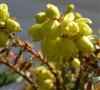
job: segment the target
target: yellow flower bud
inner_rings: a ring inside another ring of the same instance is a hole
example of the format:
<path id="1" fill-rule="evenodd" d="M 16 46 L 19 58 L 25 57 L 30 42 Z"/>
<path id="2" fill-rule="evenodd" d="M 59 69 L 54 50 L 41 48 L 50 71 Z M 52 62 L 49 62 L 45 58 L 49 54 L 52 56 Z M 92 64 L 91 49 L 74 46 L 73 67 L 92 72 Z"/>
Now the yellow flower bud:
<path id="1" fill-rule="evenodd" d="M 78 58 L 74 58 L 71 62 L 71 66 L 75 69 L 78 69 L 80 66 L 80 62 Z"/>
<path id="2" fill-rule="evenodd" d="M 35 17 L 36 22 L 40 24 L 44 22 L 46 19 L 46 13 L 44 12 L 40 12 L 36 14 Z"/>
<path id="3" fill-rule="evenodd" d="M 82 35 L 88 35 L 92 34 L 92 30 L 89 26 L 89 25 L 85 23 L 80 22 L 78 23 L 79 29 L 79 34 Z"/>
<path id="4" fill-rule="evenodd" d="M 75 15 L 75 20 L 81 18 L 82 16 L 80 13 L 76 12 Z"/>
<path id="5" fill-rule="evenodd" d="M 58 31 L 59 22 L 56 20 L 51 20 L 51 19 L 47 21 L 41 26 L 41 30 L 42 30 L 44 35 L 46 38 L 55 39 L 57 37 L 58 33 L 57 29 Z"/>
<path id="6" fill-rule="evenodd" d="M 62 22 L 62 25 L 65 26 L 70 22 L 74 20 L 75 18 L 73 13 L 72 12 L 67 14 L 66 14 Z"/>
<path id="7" fill-rule="evenodd" d="M 74 11 L 75 7 L 75 5 L 74 4 L 70 4 L 67 8 L 66 13 L 68 13 Z"/>
<path id="8" fill-rule="evenodd" d="M 5 24 L 7 32 L 17 32 L 21 31 L 21 27 L 19 23 L 16 21 L 10 18 L 9 17 L 6 21 L 6 26 Z"/>
<path id="9" fill-rule="evenodd" d="M 0 19 L 5 20 L 10 16 L 9 12 L 3 11 L 5 10 L 0 9 Z"/>
<path id="10" fill-rule="evenodd" d="M 32 25 L 28 31 L 28 34 L 31 35 L 34 41 L 38 41 L 42 40 L 44 36 L 41 29 L 41 25 L 39 24 L 36 24 Z"/>
<path id="11" fill-rule="evenodd" d="M 60 17 L 60 13 L 58 9 L 55 5 L 48 3 L 47 6 L 46 14 L 48 18 L 50 18 L 59 19 Z"/>
<path id="12" fill-rule="evenodd" d="M 5 22 L 1 20 L 0 21 L 0 25 L 1 27 L 5 25 Z"/>
<path id="13" fill-rule="evenodd" d="M 92 21 L 90 19 L 86 18 L 80 18 L 75 20 L 77 21 L 75 22 L 82 23 L 87 23 L 92 24 Z"/>
<path id="14" fill-rule="evenodd" d="M 54 79 L 54 77 L 50 71 L 44 66 L 39 66 L 35 68 L 35 71 L 37 76 L 36 80 L 37 80 L 39 84 L 42 84 L 44 80 L 49 79 Z"/>
<path id="15" fill-rule="evenodd" d="M 6 3 L 1 3 L 0 6 L 0 19 L 4 20 L 10 16 L 9 12 L 8 11 L 8 7 Z"/>
<path id="16" fill-rule="evenodd" d="M 78 31 L 79 33 L 79 28 L 78 24 L 72 21 L 73 22 L 69 22 L 67 26 L 65 27 L 62 26 L 61 31 L 60 29 L 60 33 L 67 35 L 68 37 L 72 37 L 76 35 L 77 35 Z"/>
<path id="17" fill-rule="evenodd" d="M 42 88 L 40 89 L 47 90 L 53 90 L 54 87 L 53 80 L 49 79 L 47 79 L 43 81 L 43 85 L 39 86 Z"/>
<path id="18" fill-rule="evenodd" d="M 5 10 L 3 11 L 8 12 L 8 5 L 5 3 L 1 3 L 0 5 L 0 9 Z"/>
<path id="19" fill-rule="evenodd" d="M 88 38 L 87 36 L 81 36 L 83 37 L 79 37 L 79 38 L 75 40 L 76 46 L 78 47 L 79 51 L 86 52 L 90 52 L 94 51 L 94 47 L 92 43 Z"/>

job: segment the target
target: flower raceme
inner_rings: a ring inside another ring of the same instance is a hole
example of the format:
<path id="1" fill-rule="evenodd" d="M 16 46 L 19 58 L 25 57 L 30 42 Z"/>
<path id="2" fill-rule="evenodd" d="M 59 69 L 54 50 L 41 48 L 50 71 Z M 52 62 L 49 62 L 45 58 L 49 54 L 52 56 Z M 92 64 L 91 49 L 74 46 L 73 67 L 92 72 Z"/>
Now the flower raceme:
<path id="1" fill-rule="evenodd" d="M 9 35 L 13 34 L 12 33 L 21 31 L 21 25 L 15 20 L 10 17 L 10 14 L 8 9 L 8 5 L 5 3 L 0 3 L 0 28 L 1 26 L 4 30 L 4 32 L 0 31 L 0 47 L 4 47 L 8 46 L 9 42 Z"/>
<path id="2" fill-rule="evenodd" d="M 75 8 L 73 5 L 69 6 L 66 12 L 65 16 L 63 16 L 61 15 L 59 11 L 57 6 L 54 5 L 49 3 L 48 5 L 47 3 L 47 7 L 46 11 L 41 13 L 41 12 L 36 14 L 35 18 L 36 22 L 37 23 L 33 25 L 32 24 L 31 31 L 29 28 L 29 35 L 31 35 L 34 41 L 40 41 L 41 45 L 41 49 L 44 56 L 48 61 L 53 62 L 59 65 L 62 65 L 64 61 L 65 62 L 70 62 L 70 59 L 75 57 L 77 56 L 79 51 L 82 52 L 90 52 L 94 51 L 94 46 L 92 42 L 88 37 L 90 35 L 92 35 L 92 30 L 88 24 L 90 24 L 93 22 L 90 19 L 82 17 L 80 13 L 74 12 L 74 8 Z M 76 58 L 72 63 L 73 68 L 74 67 L 77 66 L 79 66 L 79 62 Z M 36 28 L 35 27 L 34 29 L 35 25 L 38 24 Z M 74 62 L 75 64 L 75 66 L 73 64 Z M 61 18 L 60 18 L 61 16 L 63 17 Z"/>
<path id="3" fill-rule="evenodd" d="M 35 71 L 37 76 L 36 81 L 37 81 L 39 86 L 38 89 L 39 90 L 54 90 L 54 82 L 53 84 L 54 77 L 52 73 L 44 66 L 37 66 L 35 69 Z"/>

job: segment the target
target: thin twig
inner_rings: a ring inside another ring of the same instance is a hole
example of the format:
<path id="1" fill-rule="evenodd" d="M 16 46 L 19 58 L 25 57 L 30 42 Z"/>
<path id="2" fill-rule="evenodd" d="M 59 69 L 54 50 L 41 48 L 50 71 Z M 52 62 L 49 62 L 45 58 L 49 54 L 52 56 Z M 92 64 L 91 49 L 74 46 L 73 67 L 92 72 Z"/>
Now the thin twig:
<path id="1" fill-rule="evenodd" d="M 14 61 L 14 65 L 16 65 L 17 64 L 19 59 L 21 58 L 23 53 L 25 49 L 26 48 L 20 48 L 19 52 L 15 60 Z"/>
<path id="2" fill-rule="evenodd" d="M 4 59 L 0 57 L 1 63 L 2 63 L 10 68 L 15 72 L 20 75 L 24 78 L 31 84 L 32 84 L 33 88 L 36 90 L 37 90 L 37 84 L 29 77 L 22 71 L 21 71 L 17 68 L 16 68 L 11 64 L 7 62 L 5 61 L 7 60 L 2 60 Z"/>

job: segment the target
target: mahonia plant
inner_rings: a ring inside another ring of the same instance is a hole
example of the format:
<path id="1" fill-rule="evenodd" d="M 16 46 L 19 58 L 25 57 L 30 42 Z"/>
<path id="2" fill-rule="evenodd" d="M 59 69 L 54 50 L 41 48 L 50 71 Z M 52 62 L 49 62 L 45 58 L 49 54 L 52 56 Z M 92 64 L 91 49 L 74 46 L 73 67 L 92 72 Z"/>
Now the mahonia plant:
<path id="1" fill-rule="evenodd" d="M 16 20 L 15 18 L 10 17 L 10 14 L 8 9 L 8 5 L 5 3 L 0 3 L 0 64 L 3 64 L 11 68 L 11 73 L 16 73 L 26 79 L 27 83 L 24 85 L 23 90 L 100 90 L 100 87 L 97 82 L 99 82 L 100 78 L 98 77 L 100 74 L 100 68 L 98 65 L 98 63 L 100 59 L 100 39 L 96 39 L 98 38 L 93 34 L 93 31 L 89 24 L 92 24 L 92 21 L 88 18 L 83 17 L 80 13 L 76 12 L 75 11 L 75 6 L 72 4 L 68 6 L 66 10 L 64 15 L 59 11 L 58 7 L 50 3 L 47 4 L 46 10 L 40 12 L 36 14 L 35 14 L 34 18 L 35 20 L 35 24 L 34 24 L 29 28 L 28 33 L 32 38 L 34 42 L 40 42 L 41 51 L 35 51 L 33 44 L 27 41 L 23 41 L 18 37 L 16 36 L 16 32 L 18 32 L 22 31 L 21 26 Z M 25 52 L 31 54 L 27 60 L 27 62 L 24 56 Z M 14 52 L 13 48 L 17 48 L 19 51 Z M 34 63 L 36 59 L 38 63 Z M 6 79 L 1 79 L 4 80 Z"/>

